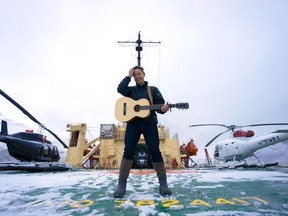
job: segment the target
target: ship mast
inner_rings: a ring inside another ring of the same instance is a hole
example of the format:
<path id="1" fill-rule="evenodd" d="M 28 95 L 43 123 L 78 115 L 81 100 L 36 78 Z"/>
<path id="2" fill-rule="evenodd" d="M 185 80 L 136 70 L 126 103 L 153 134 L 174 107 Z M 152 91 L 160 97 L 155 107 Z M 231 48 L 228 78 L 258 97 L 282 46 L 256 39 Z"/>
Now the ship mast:
<path id="1" fill-rule="evenodd" d="M 154 46 L 158 46 L 161 42 L 143 41 L 142 42 L 140 32 L 139 30 L 138 36 L 138 40 L 134 41 L 118 41 L 119 44 L 123 46 L 125 46 L 125 44 L 128 44 L 128 46 L 134 46 L 136 47 L 137 55 L 138 53 L 137 58 L 137 65 L 140 66 L 141 66 L 141 51 L 143 50 L 143 46 L 150 46 L 150 47 Z"/>

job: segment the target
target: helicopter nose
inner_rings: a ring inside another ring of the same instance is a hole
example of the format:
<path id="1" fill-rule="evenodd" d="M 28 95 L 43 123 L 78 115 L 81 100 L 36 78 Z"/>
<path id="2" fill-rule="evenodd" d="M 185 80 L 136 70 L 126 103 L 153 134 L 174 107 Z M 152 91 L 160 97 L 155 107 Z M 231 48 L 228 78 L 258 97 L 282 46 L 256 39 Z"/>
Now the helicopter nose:
<path id="1" fill-rule="evenodd" d="M 219 145 L 216 145 L 215 148 L 214 153 L 214 157 L 217 158 L 219 157 Z"/>

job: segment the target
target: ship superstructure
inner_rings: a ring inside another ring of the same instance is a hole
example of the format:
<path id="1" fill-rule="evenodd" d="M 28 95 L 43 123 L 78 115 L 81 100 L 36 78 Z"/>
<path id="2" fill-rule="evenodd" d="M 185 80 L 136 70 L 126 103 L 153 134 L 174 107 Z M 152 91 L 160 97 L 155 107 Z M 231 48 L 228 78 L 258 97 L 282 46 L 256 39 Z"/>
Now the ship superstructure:
<path id="1" fill-rule="evenodd" d="M 77 168 L 85 167 L 95 169 L 97 168 L 102 169 L 119 169 L 121 160 L 123 155 L 124 145 L 124 138 L 126 126 L 125 123 L 117 125 L 113 124 L 100 124 L 100 136 L 90 141 L 86 139 L 87 126 L 84 122 L 78 124 L 68 124 L 67 129 L 70 133 L 69 149 L 67 150 L 67 154 L 65 162 Z M 165 128 L 166 127 L 160 124 L 158 126 L 160 143 L 160 147 L 166 168 L 184 168 L 187 161 L 187 155 L 181 151 L 177 135 L 170 137 L 169 129 Z M 150 156 L 147 150 L 146 144 L 143 135 L 142 135 L 137 145 L 137 149 L 135 153 L 135 157 L 133 165 L 134 168 L 152 168 Z"/>

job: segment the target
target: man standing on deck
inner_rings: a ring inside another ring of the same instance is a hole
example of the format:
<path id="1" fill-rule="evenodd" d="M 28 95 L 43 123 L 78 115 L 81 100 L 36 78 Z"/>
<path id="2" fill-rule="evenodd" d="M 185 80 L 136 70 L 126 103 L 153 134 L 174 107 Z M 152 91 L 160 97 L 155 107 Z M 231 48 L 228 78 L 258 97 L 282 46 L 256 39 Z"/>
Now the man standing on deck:
<path id="1" fill-rule="evenodd" d="M 118 86 L 117 91 L 125 97 L 129 97 L 134 100 L 138 100 L 144 98 L 148 100 L 152 104 L 163 104 L 159 110 L 150 110 L 151 114 L 145 118 L 138 117 L 127 123 L 124 142 L 125 142 L 124 152 L 120 167 L 119 173 L 118 186 L 114 193 L 114 198 L 122 198 L 126 191 L 127 178 L 128 178 L 130 170 L 132 166 L 134 156 L 137 144 L 140 138 L 141 134 L 143 134 L 148 149 L 148 153 L 151 155 L 153 167 L 156 171 L 160 186 L 159 188 L 161 196 L 170 196 L 172 193 L 168 187 L 165 167 L 162 155 L 159 148 L 159 137 L 157 125 L 158 123 L 156 112 L 163 114 L 167 112 L 169 108 L 157 87 L 152 86 L 148 86 L 148 82 L 144 80 L 145 76 L 145 73 L 143 68 L 139 66 L 135 66 L 129 70 L 128 76 L 123 79 Z M 131 80 L 132 76 L 137 84 L 134 86 L 128 86 Z"/>

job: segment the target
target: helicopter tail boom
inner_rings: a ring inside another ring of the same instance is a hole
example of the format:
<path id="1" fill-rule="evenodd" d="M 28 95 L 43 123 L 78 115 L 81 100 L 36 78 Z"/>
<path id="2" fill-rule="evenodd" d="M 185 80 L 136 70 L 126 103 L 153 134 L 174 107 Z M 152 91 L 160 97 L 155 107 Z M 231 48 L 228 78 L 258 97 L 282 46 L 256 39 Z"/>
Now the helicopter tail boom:
<path id="1" fill-rule="evenodd" d="M 252 146 L 257 150 L 276 144 L 280 142 L 288 140 L 288 130 L 279 130 L 275 131 L 266 135 L 255 138 L 248 141 L 250 144 L 249 146 L 252 147 Z"/>
<path id="2" fill-rule="evenodd" d="M 1 122 L 1 136 L 4 135 L 8 135 L 8 133 L 7 122 L 3 120 Z"/>

